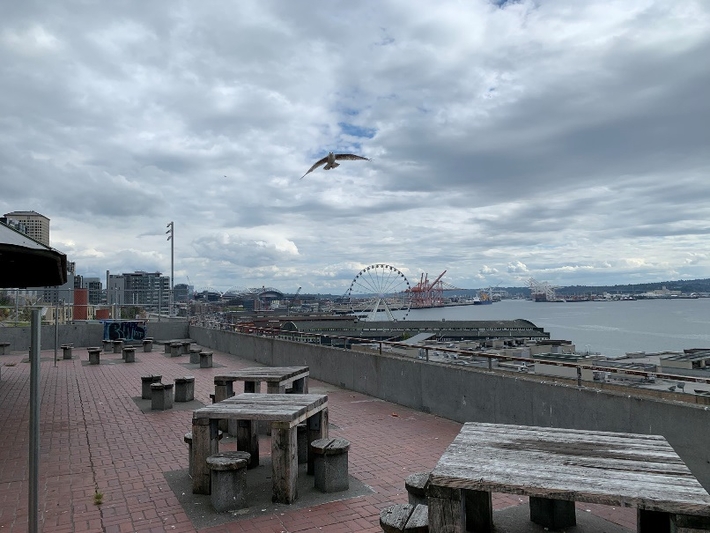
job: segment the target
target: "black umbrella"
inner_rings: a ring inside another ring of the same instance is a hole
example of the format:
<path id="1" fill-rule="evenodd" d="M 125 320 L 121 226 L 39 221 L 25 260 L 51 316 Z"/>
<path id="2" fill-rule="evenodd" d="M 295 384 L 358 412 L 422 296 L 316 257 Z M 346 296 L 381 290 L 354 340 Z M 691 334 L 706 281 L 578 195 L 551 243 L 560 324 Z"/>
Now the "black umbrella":
<path id="1" fill-rule="evenodd" d="M 38 242 L 8 226 L 0 223 L 0 288 L 16 288 L 58 286 L 67 282 L 67 262 L 66 255 Z"/>

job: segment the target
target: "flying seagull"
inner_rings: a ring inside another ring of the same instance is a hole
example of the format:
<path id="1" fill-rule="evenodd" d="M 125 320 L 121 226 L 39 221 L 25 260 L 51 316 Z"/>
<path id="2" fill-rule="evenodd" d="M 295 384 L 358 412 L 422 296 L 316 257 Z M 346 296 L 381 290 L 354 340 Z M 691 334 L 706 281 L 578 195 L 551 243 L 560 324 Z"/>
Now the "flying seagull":
<path id="1" fill-rule="evenodd" d="M 353 154 L 334 154 L 333 152 L 329 152 L 329 154 L 318 161 L 299 179 L 301 179 L 314 170 L 323 165 L 325 165 L 323 170 L 329 170 L 337 167 L 340 165 L 335 161 L 340 160 L 363 160 L 370 161 L 370 159 Z"/>

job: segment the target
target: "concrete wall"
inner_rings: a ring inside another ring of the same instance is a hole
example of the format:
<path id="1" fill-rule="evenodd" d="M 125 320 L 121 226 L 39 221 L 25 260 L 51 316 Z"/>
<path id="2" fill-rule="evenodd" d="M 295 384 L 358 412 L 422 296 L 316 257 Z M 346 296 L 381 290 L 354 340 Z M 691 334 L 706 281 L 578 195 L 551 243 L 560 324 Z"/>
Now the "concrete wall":
<path id="1" fill-rule="evenodd" d="M 664 435 L 705 488 L 710 490 L 710 407 L 650 398 L 635 397 L 628 394 L 547 382 L 522 374 L 509 375 L 397 356 L 342 349 L 208 329 L 191 326 L 189 331 L 191 339 L 201 345 L 271 366 L 308 365 L 312 378 L 459 422 L 471 421 Z"/>
<path id="2" fill-rule="evenodd" d="M 72 343 L 77 347 L 100 346 L 103 338 L 104 327 L 102 323 L 96 322 L 79 322 L 74 324 L 58 325 L 58 346 L 68 343 Z M 185 320 L 174 321 L 148 322 L 147 327 L 147 335 L 152 337 L 156 340 L 165 340 L 177 338 L 188 338 L 188 324 Z M 0 327 L 0 342 L 10 342 L 9 351 L 28 351 L 30 340 L 30 326 L 25 327 Z M 41 349 L 51 349 L 55 347 L 55 327 L 44 325 L 41 330 Z"/>

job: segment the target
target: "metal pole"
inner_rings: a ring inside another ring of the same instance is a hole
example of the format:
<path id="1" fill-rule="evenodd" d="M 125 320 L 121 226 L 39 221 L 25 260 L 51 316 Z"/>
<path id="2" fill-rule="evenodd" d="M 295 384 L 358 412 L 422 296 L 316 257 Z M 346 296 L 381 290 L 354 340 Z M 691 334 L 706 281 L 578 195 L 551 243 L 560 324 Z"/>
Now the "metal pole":
<path id="1" fill-rule="evenodd" d="M 166 232 L 168 235 L 167 240 L 171 241 L 171 267 L 170 286 L 169 303 L 169 307 L 168 312 L 169 318 L 172 318 L 173 303 L 174 273 L 174 221 L 171 221 L 167 226 L 168 230 Z M 162 288 L 162 282 L 161 285 Z"/>
<path id="2" fill-rule="evenodd" d="M 171 270 L 170 287 L 169 310 L 169 315 L 172 319 L 173 314 L 174 298 L 174 224 L 175 223 L 171 222 Z"/>
<path id="3" fill-rule="evenodd" d="M 57 303 L 54 308 L 54 319 L 55 317 L 54 324 L 55 329 L 54 334 L 54 366 L 56 367 L 57 363 L 58 343 L 58 322 L 59 308 Z"/>
<path id="4" fill-rule="evenodd" d="M 39 405 L 40 401 L 39 394 L 39 385 L 41 334 L 41 309 L 32 309 L 31 314 L 30 385 L 30 418 L 29 453 L 29 476 L 28 529 L 29 533 L 38 533 L 38 491 L 40 414 Z"/>

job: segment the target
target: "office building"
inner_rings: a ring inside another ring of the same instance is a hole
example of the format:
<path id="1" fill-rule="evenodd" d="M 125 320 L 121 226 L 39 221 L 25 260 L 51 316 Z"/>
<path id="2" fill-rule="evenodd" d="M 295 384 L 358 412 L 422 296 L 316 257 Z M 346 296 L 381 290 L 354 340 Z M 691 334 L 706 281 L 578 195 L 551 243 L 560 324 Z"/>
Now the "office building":
<path id="1" fill-rule="evenodd" d="M 24 233 L 31 238 L 47 246 L 50 246 L 50 219 L 34 211 L 13 211 L 4 215 L 2 222 L 15 228 Z"/>
<path id="2" fill-rule="evenodd" d="M 102 303 L 102 289 L 103 289 L 101 280 L 97 277 L 84 277 L 82 281 L 81 287 L 88 289 L 88 303 L 92 305 L 98 305 Z"/>
<path id="3" fill-rule="evenodd" d="M 107 304 L 130 305 L 140 306 L 150 310 L 168 310 L 170 301 L 170 278 L 158 272 L 152 273 L 141 271 L 130 273 L 124 273 L 120 275 L 108 275 Z"/>

